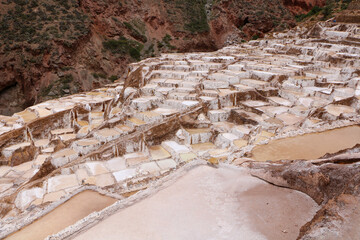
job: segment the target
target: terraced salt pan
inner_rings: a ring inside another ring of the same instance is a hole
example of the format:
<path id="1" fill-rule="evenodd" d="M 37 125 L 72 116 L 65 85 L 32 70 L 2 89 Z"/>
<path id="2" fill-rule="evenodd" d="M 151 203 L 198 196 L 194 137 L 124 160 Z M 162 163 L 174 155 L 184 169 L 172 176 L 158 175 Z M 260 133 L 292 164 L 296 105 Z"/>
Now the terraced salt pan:
<path id="1" fill-rule="evenodd" d="M 344 113 L 354 113 L 355 111 L 355 109 L 351 107 L 342 105 L 337 105 L 331 104 L 326 107 L 327 112 L 335 116 L 339 116 Z"/>
<path id="2" fill-rule="evenodd" d="M 244 169 L 240 169 L 223 167 L 216 169 L 205 166 L 201 166 L 192 170 L 165 189 L 144 200 L 117 212 L 74 238 L 78 240 L 87 239 L 104 239 L 108 240 L 115 239 L 140 240 L 166 239 L 177 240 L 190 239 L 194 240 L 215 239 L 296 239 L 301 226 L 311 219 L 319 207 L 312 199 L 306 195 L 292 190 L 275 187 L 249 175 Z"/>
<path id="3" fill-rule="evenodd" d="M 116 199 L 106 196 L 105 196 L 93 191 L 88 190 L 80 193 L 75 196 L 46 215 L 29 225 L 18 231 L 4 239 L 9 240 L 36 240 L 43 239 L 49 235 L 54 234 L 71 225 L 93 212 L 102 210 L 104 208 L 116 202 Z"/>
<path id="4" fill-rule="evenodd" d="M 294 137 L 274 140 L 267 144 L 257 146 L 252 150 L 253 158 L 257 161 L 265 161 L 269 160 L 273 161 L 282 160 L 290 160 L 303 159 L 308 160 L 320 158 L 327 153 L 335 153 L 341 150 L 352 147 L 355 145 L 360 143 L 360 126 L 350 126 L 317 133 L 312 133 Z"/>

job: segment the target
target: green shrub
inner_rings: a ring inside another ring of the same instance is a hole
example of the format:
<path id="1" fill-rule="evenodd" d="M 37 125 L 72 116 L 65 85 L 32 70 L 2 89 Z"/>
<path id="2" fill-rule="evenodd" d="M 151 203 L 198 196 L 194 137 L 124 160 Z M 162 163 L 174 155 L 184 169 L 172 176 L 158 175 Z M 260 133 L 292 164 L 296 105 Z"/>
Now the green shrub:
<path id="1" fill-rule="evenodd" d="M 343 10 L 347 9 L 349 4 L 352 0 L 343 0 L 341 4 L 341 10 Z"/>
<path id="2" fill-rule="evenodd" d="M 306 18 L 307 18 L 314 15 L 318 13 L 322 10 L 322 8 L 318 6 L 314 6 L 307 14 L 303 14 L 297 15 L 295 17 L 296 21 L 299 22 Z"/>
<path id="3" fill-rule="evenodd" d="M 139 50 L 133 47 L 131 47 L 129 51 L 130 56 L 134 59 L 138 61 L 140 60 L 141 55 Z"/>
<path id="4" fill-rule="evenodd" d="M 60 78 L 60 82 L 64 84 L 67 84 L 73 81 L 73 76 L 71 74 L 68 74 L 64 75 L 64 76 Z"/>
<path id="5" fill-rule="evenodd" d="M 178 4 L 183 4 L 184 17 L 186 21 L 185 26 L 184 24 L 184 29 L 189 31 L 193 33 L 197 33 L 208 32 L 209 30 L 209 26 L 207 21 L 207 17 L 206 13 L 205 6 L 208 2 L 205 0 L 183 0 Z"/>
<path id="6" fill-rule="evenodd" d="M 42 89 L 40 95 L 43 97 L 47 96 L 50 92 L 52 90 L 53 84 L 54 83 L 50 83 L 49 86 L 46 87 Z"/>
<path id="7" fill-rule="evenodd" d="M 146 49 L 145 54 L 147 56 L 151 56 L 154 52 L 154 44 L 153 43 Z"/>
<path id="8" fill-rule="evenodd" d="M 332 16 L 333 8 L 332 4 L 328 4 L 330 5 L 326 5 L 323 10 L 322 13 L 323 15 L 322 20 L 326 20 L 330 18 Z"/>
<path id="9" fill-rule="evenodd" d="M 98 73 L 98 77 L 103 78 L 101 79 L 106 79 L 107 77 L 107 75 L 103 73 Z"/>
<path id="10" fill-rule="evenodd" d="M 111 51 L 114 54 L 127 54 L 131 56 L 135 60 L 139 61 L 141 57 L 141 50 L 143 49 L 144 45 L 136 41 L 131 40 L 124 38 L 126 37 L 122 37 L 118 40 L 113 40 L 113 39 L 103 42 L 103 47 L 107 50 Z"/>
<path id="11" fill-rule="evenodd" d="M 252 36 L 252 40 L 256 40 L 260 37 L 256 34 Z"/>
<path id="12" fill-rule="evenodd" d="M 167 34 L 163 37 L 162 41 L 163 39 L 163 43 L 164 42 L 168 44 L 169 44 L 172 39 L 172 37 L 168 34 Z"/>
<path id="13" fill-rule="evenodd" d="M 113 53 L 126 53 L 129 45 L 128 40 L 122 37 L 120 40 L 114 40 L 112 39 L 104 42 L 103 45 L 105 49 L 109 50 Z"/>
<path id="14" fill-rule="evenodd" d="M 99 77 L 97 73 L 92 73 L 92 76 L 96 79 L 100 78 Z"/>
<path id="15" fill-rule="evenodd" d="M 131 36 L 136 39 L 142 42 L 147 42 L 147 38 L 136 29 L 129 23 L 127 22 L 123 22 L 123 23 L 125 26 L 129 31 Z"/>
<path id="16" fill-rule="evenodd" d="M 158 49 L 160 49 L 164 47 L 164 44 L 163 43 L 158 41 L 157 45 Z"/>
<path id="17" fill-rule="evenodd" d="M 119 78 L 115 75 L 113 75 L 109 77 L 109 80 L 113 82 Z"/>
<path id="18" fill-rule="evenodd" d="M 7 11 L 0 15 L 0 43 L 3 42 L 13 41 L 14 45 L 18 43 L 23 43 L 23 46 L 29 44 L 35 44 L 42 45 L 38 50 L 51 50 L 54 45 L 50 40 L 56 40 L 69 47 L 73 46 L 74 42 L 81 37 L 88 34 L 90 22 L 88 17 L 84 13 L 77 10 L 79 6 L 78 2 L 73 0 L 13 0 L 9 0 L 14 6 Z M 43 46 L 49 46 L 44 49 Z M 77 30 L 74 33 L 73 29 Z M 36 7 L 36 13 L 34 10 Z"/>

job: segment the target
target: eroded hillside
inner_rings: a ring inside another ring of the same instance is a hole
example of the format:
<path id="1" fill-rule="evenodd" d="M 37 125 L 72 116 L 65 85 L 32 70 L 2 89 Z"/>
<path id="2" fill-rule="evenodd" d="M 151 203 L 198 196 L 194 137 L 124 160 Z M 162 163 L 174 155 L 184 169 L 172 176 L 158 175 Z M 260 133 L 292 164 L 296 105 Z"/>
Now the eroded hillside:
<path id="1" fill-rule="evenodd" d="M 0 3 L 0 114 L 10 115 L 31 105 L 47 100 L 98 87 L 122 77 L 128 63 L 153 56 L 157 56 L 162 52 L 212 51 L 229 44 L 257 38 L 272 30 L 282 30 L 295 25 L 294 14 L 305 13 L 316 4 L 323 5 L 325 1 L 290 1 L 272 0 L 240 1 L 230 0 L 226 1 L 204 0 L 163 0 L 159 1 L 145 0 L 140 1 L 106 0 L 95 1 L 91 0 L 71 0 L 29 1 L 21 0 L 11 1 L 7 0 Z"/>

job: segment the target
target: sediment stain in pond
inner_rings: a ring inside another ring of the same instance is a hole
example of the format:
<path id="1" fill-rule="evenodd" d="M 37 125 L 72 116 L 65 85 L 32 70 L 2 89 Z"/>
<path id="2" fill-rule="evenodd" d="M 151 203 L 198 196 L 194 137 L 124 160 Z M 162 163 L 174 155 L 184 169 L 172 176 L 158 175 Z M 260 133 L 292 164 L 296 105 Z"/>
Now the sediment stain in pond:
<path id="1" fill-rule="evenodd" d="M 54 234 L 77 222 L 79 220 L 85 217 L 91 213 L 97 211 L 101 210 L 117 201 L 116 199 L 106 196 L 100 194 L 94 191 L 86 190 L 76 195 L 69 200 L 52 211 L 29 225 L 9 236 L 4 239 L 9 240 L 38 240 L 43 239 L 49 235 Z"/>
<path id="2" fill-rule="evenodd" d="M 327 153 L 335 153 L 341 150 L 352 147 L 360 143 L 360 126 L 350 126 L 317 133 L 304 134 L 300 136 L 274 140 L 265 145 L 260 145 L 255 147 L 252 152 L 253 158 L 258 161 L 265 161 L 269 160 L 273 161 L 282 160 L 295 160 L 299 159 L 310 160 L 319 158 L 323 156 Z"/>
<path id="3" fill-rule="evenodd" d="M 312 218 L 319 208 L 317 204 L 307 195 L 293 190 L 276 187 L 250 175 L 245 169 L 237 168 L 230 168 L 221 166 L 217 169 L 205 166 L 200 166 L 188 172 L 171 185 L 149 197 L 115 213 L 99 222 L 91 228 L 79 233 L 74 240 L 116 240 L 120 239 L 133 240 L 180 240 L 229 239 L 233 240 L 244 239 L 261 240 L 270 239 L 283 240 L 294 239 L 298 236 L 300 227 Z"/>

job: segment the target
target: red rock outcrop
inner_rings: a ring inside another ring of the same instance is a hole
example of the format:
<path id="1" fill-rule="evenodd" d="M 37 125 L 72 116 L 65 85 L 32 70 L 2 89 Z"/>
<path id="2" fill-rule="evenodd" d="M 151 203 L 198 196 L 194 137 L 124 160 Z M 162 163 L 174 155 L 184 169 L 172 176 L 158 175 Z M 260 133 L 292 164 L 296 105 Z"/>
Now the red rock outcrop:
<path id="1" fill-rule="evenodd" d="M 283 2 L 286 8 L 287 8 L 295 15 L 299 14 L 303 14 L 309 11 L 315 6 L 323 6 L 326 4 L 326 0 L 283 0 Z"/>

